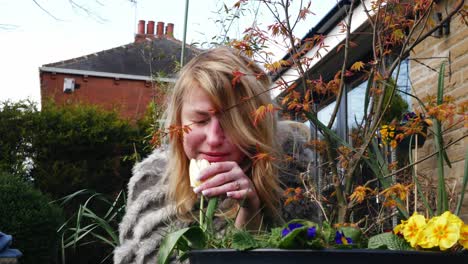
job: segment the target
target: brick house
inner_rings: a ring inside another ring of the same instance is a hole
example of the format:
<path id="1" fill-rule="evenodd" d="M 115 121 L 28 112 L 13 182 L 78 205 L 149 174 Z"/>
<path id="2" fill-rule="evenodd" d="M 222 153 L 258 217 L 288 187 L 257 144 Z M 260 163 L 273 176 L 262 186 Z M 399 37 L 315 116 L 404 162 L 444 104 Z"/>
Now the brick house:
<path id="1" fill-rule="evenodd" d="M 467 66 L 468 62 L 468 28 L 461 18 L 458 12 L 450 21 L 441 27 L 433 34 L 417 45 L 414 51 L 403 61 L 398 83 L 399 87 L 421 98 L 436 94 L 438 73 L 439 67 L 443 60 L 446 64 L 445 95 L 452 95 L 457 103 L 466 102 L 468 98 Z M 316 34 L 325 35 L 324 43 L 328 51 L 322 51 L 320 56 L 314 56 L 319 48 L 315 47 L 304 53 L 310 60 L 307 74 L 312 80 L 322 76 L 324 81 L 329 81 L 337 71 L 341 69 L 344 49 L 339 49 L 340 45 L 344 43 L 345 37 L 342 33 L 342 23 L 346 17 L 346 12 L 349 8 L 351 1 L 347 0 L 341 0 L 317 25 L 313 27 L 303 39 L 311 38 Z M 343 138 L 349 141 L 353 121 L 362 117 L 362 105 L 367 85 L 358 78 L 346 78 L 345 83 L 346 91 L 338 109 L 337 118 L 332 128 Z M 463 122 L 449 128 L 444 139 L 446 143 L 451 141 L 460 140 L 448 148 L 447 152 L 452 164 L 452 168 L 445 167 L 445 173 L 447 181 L 447 188 L 454 191 L 453 195 L 458 195 L 464 174 L 465 160 L 468 143 L 468 129 L 463 127 Z M 356 60 L 367 61 L 371 58 L 372 46 L 371 28 L 363 4 L 369 7 L 371 1 L 367 0 L 357 1 L 354 11 L 351 29 L 354 33 L 351 40 L 358 46 L 348 54 L 349 62 L 348 69 Z M 435 12 L 431 17 L 435 18 L 435 22 L 442 21 L 456 4 L 461 2 L 454 0 L 438 0 L 436 4 Z M 436 181 L 437 174 L 435 156 L 418 165 L 418 176 Z M 320 98 L 322 104 L 317 104 L 318 119 L 324 123 L 328 122 L 331 110 L 335 105 L 334 98 Z M 289 67 L 283 67 L 273 79 L 281 78 L 286 82 L 292 82 L 301 83 L 296 69 Z M 417 150 L 419 157 L 424 157 L 434 152 L 434 138 L 429 137 L 422 149 Z M 468 195 L 465 195 L 461 212 L 461 217 L 468 222 Z M 408 102 L 414 107 L 418 105 L 416 101 L 408 97 Z M 281 100 L 282 94 L 275 89 L 273 95 Z M 312 137 L 317 137 L 317 131 L 311 126 Z M 319 169 L 315 169 L 312 175 L 320 175 Z M 315 166 L 319 164 L 318 158 L 313 161 Z M 289 60 L 288 53 L 282 60 Z"/>
<path id="2" fill-rule="evenodd" d="M 41 88 L 41 101 L 43 105 L 46 100 L 51 100 L 57 104 L 68 104 L 77 102 L 102 106 L 105 109 L 112 109 L 117 110 L 122 118 L 134 121 L 138 119 L 145 113 L 147 105 L 153 100 L 161 100 L 162 95 L 161 87 L 175 82 L 175 76 L 180 64 L 182 42 L 173 38 L 174 26 L 171 22 L 164 28 L 164 22 L 158 22 L 155 33 L 155 22 L 140 20 L 138 26 L 138 32 L 133 43 L 117 47 L 76 58 L 44 65 L 39 68 Z M 185 61 L 189 60 L 199 53 L 197 49 L 186 44 Z"/>

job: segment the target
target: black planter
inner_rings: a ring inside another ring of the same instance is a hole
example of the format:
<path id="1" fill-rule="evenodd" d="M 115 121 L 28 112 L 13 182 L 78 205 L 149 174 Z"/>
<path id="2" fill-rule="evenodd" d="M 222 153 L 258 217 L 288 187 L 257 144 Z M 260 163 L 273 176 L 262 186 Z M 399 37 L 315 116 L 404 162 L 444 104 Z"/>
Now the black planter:
<path id="1" fill-rule="evenodd" d="M 397 148 L 399 148 L 403 150 L 408 150 L 408 149 L 410 145 L 410 140 L 411 142 L 411 149 L 414 149 L 416 145 L 416 133 L 415 135 L 406 137 L 397 145 Z M 426 140 L 426 136 L 425 136 L 421 134 L 417 134 L 418 138 L 418 145 L 417 143 L 418 148 L 421 148 L 424 144 Z"/>
<path id="2" fill-rule="evenodd" d="M 361 264 L 365 263 L 386 264 L 404 264 L 427 263 L 468 263 L 468 253 L 451 253 L 433 252 L 411 251 L 377 250 L 358 249 L 346 250 L 335 249 L 313 250 L 292 250 L 270 249 L 258 249 L 247 251 L 239 251 L 231 249 L 209 249 L 207 250 L 194 250 L 189 253 L 190 264 L 208 264 L 213 263 L 220 264 L 246 264 L 253 263 L 258 264 L 263 263 L 267 264 L 302 263 L 350 264 Z"/>

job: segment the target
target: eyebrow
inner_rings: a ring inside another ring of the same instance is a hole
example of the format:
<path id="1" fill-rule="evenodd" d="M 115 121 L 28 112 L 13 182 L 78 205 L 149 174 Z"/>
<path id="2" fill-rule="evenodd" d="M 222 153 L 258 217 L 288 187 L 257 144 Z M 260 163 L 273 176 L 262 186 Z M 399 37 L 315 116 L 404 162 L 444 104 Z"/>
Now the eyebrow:
<path id="1" fill-rule="evenodd" d="M 215 114 L 219 111 L 213 110 L 204 111 L 206 110 L 199 110 L 195 109 L 192 111 L 196 114 L 206 116 L 210 116 L 211 114 Z"/>

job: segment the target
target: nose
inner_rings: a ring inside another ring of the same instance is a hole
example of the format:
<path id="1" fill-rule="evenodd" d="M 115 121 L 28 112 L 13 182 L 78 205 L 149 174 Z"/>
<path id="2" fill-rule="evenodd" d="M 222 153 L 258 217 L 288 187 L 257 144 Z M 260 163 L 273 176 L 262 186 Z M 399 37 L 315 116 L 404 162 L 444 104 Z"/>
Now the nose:
<path id="1" fill-rule="evenodd" d="M 218 119 L 216 118 L 212 118 L 212 119 L 208 126 L 207 125 L 206 139 L 207 143 L 211 146 L 217 146 L 222 144 L 224 140 L 225 137 L 224 132 Z"/>

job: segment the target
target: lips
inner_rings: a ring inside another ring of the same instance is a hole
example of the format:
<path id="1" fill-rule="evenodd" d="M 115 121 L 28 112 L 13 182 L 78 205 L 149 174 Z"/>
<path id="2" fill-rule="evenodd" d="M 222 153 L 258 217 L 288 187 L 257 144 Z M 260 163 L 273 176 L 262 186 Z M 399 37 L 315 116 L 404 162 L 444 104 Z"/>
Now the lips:
<path id="1" fill-rule="evenodd" d="M 228 153 L 214 152 L 201 152 L 200 155 L 200 157 L 209 161 L 210 162 L 216 162 L 225 161 L 225 160 L 229 154 Z"/>

